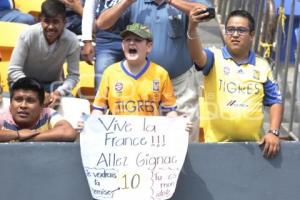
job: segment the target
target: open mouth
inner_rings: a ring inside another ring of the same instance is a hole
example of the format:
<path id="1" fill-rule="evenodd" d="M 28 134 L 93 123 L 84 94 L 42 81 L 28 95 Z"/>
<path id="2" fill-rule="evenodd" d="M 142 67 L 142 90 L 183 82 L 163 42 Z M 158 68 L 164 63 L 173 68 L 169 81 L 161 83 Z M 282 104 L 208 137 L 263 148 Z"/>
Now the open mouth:
<path id="1" fill-rule="evenodd" d="M 136 54 L 137 53 L 137 49 L 133 48 L 129 48 L 129 54 Z"/>

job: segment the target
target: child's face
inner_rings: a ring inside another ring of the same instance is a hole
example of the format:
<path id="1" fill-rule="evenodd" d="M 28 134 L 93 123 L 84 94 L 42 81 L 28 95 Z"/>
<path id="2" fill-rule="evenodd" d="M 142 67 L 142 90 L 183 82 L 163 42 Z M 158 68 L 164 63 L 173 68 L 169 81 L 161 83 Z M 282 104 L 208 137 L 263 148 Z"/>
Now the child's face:
<path id="1" fill-rule="evenodd" d="M 147 55 L 151 52 L 152 46 L 152 42 L 146 40 L 134 34 L 129 33 L 123 40 L 122 42 L 122 46 L 126 60 L 130 62 L 131 61 L 139 61 L 144 62 L 146 58 Z"/>

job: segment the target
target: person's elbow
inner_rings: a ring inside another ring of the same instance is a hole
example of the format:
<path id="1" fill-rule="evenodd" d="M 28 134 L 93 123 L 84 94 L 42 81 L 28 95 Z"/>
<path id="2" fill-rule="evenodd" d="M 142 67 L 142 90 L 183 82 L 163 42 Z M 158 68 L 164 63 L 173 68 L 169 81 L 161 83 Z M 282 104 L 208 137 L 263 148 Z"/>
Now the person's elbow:
<path id="1" fill-rule="evenodd" d="M 76 140 L 77 136 L 76 130 L 74 128 L 70 127 L 71 128 L 67 128 L 65 131 L 64 136 L 64 140 L 67 142 L 72 142 Z"/>
<path id="2" fill-rule="evenodd" d="M 200 54 L 200 56 L 194 57 L 193 60 L 196 65 L 201 69 L 205 68 L 204 67 L 207 63 L 207 58 L 206 54 Z"/>
<path id="3" fill-rule="evenodd" d="M 110 25 L 109 24 L 105 22 L 106 21 L 100 18 L 99 17 L 96 21 L 96 23 L 95 23 L 97 28 L 104 30 L 108 29 L 112 26 Z"/>
<path id="4" fill-rule="evenodd" d="M 60 128 L 61 129 L 60 133 L 61 131 L 61 137 L 60 135 L 61 141 L 67 142 L 71 142 L 75 141 L 77 137 L 77 133 L 76 131 L 69 123 L 65 122 Z"/>

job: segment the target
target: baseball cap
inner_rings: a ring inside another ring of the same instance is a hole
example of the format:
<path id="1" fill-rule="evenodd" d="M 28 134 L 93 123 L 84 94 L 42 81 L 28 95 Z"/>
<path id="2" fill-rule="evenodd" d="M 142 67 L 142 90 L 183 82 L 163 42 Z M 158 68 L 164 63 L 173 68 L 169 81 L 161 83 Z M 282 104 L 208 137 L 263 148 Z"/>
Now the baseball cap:
<path id="1" fill-rule="evenodd" d="M 123 30 L 120 34 L 120 35 L 123 39 L 128 33 L 132 33 L 144 39 L 146 39 L 152 41 L 152 35 L 148 27 L 139 23 L 134 23 L 130 25 L 127 25 L 125 30 Z"/>

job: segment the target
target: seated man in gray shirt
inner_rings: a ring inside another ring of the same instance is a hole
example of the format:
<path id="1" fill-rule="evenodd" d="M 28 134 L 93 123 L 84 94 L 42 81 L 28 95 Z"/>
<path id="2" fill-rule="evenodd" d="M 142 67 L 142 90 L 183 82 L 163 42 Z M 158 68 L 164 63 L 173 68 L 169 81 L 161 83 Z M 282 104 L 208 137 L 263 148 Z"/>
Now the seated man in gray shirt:
<path id="1" fill-rule="evenodd" d="M 11 85 L 19 79 L 26 76 L 34 78 L 43 84 L 46 94 L 45 105 L 52 107 L 54 107 L 60 102 L 61 96 L 68 95 L 75 86 L 79 80 L 79 66 L 80 48 L 78 40 L 75 34 L 64 28 L 66 21 L 66 8 L 64 4 L 58 0 L 47 0 L 42 4 L 41 11 L 41 22 L 30 27 L 21 34 L 13 51 L 8 70 L 8 76 L 9 84 Z M 66 60 L 67 64 L 67 75 L 64 80 L 63 65 Z"/>

